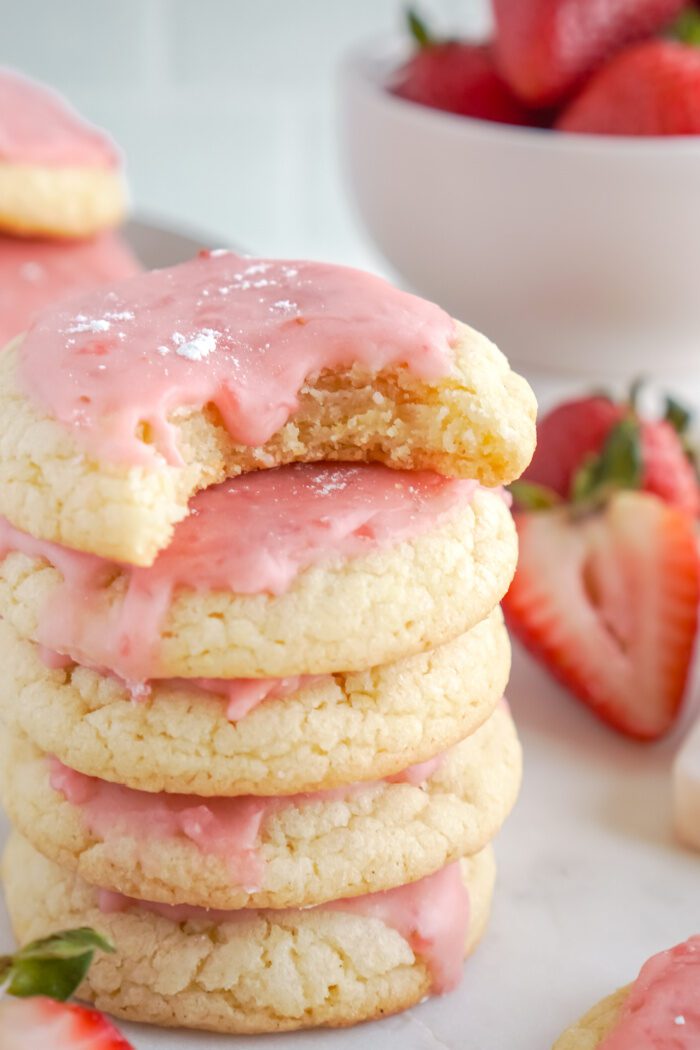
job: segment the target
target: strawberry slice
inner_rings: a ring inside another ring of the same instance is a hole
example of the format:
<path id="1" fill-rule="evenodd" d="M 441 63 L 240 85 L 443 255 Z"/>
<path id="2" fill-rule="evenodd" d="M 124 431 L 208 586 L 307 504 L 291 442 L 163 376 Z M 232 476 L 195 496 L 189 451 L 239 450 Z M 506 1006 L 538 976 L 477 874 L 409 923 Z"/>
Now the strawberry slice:
<path id="1" fill-rule="evenodd" d="M 496 29 L 496 52 L 500 71 L 515 93 L 531 105 L 550 105 L 560 102 L 606 59 L 628 44 L 651 35 L 671 21 L 684 5 L 685 0 L 492 0 Z"/>
<path id="2" fill-rule="evenodd" d="M 95 1010 L 71 1003 L 63 1003 L 43 996 L 25 999 L 7 999 L 0 1003 L 0 1050 L 133 1050 L 132 1046 L 104 1016 Z"/>
<path id="3" fill-rule="evenodd" d="M 657 739 L 670 728 L 681 706 L 693 650 L 700 596 L 700 575 L 694 522 L 688 515 L 653 496 L 636 492 L 617 492 L 599 510 L 578 515 L 566 506 L 535 513 L 520 512 L 515 515 L 520 543 L 520 565 L 503 605 L 510 628 L 550 671 L 603 720 L 622 733 L 643 740 Z"/>

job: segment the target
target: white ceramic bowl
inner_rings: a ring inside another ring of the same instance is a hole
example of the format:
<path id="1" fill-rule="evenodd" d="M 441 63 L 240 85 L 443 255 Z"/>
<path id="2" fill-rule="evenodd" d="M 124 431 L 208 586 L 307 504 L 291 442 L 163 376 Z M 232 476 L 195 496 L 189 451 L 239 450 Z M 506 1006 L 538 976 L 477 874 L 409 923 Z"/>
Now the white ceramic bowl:
<path id="1" fill-rule="evenodd" d="M 384 89 L 388 74 L 403 57 L 400 45 L 386 43 L 360 49 L 347 58 L 341 77 L 341 133 L 345 170 L 362 218 L 376 245 L 409 286 L 490 335 L 520 367 L 603 378 L 652 374 L 700 379 L 700 139 L 635 139 L 572 135 L 494 124 L 436 111 L 393 97 Z"/>

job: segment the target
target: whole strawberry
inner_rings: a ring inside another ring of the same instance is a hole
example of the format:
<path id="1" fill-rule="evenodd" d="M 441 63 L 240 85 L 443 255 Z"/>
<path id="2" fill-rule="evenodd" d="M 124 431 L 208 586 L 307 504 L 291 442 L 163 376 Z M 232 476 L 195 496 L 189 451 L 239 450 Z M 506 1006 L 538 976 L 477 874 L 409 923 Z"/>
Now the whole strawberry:
<path id="1" fill-rule="evenodd" d="M 403 98 L 429 107 L 490 121 L 511 124 L 529 124 L 533 122 L 529 113 L 515 98 L 497 71 L 490 46 L 458 41 L 438 41 L 431 36 L 423 22 L 413 13 L 409 13 L 409 26 L 418 48 L 410 60 L 394 74 L 390 86 L 393 93 Z"/>
<path id="2" fill-rule="evenodd" d="M 496 56 L 499 69 L 515 93 L 530 105 L 551 105 L 559 102 L 580 85 L 603 61 L 628 44 L 651 35 L 671 21 L 683 6 L 685 0 L 492 0 L 496 29 Z"/>
<path id="3" fill-rule="evenodd" d="M 700 134 L 700 49 L 677 41 L 669 40 L 652 40 L 622 51 L 597 73 L 556 121 L 556 129 L 569 132 L 630 136 L 676 136 Z"/>
<path id="4" fill-rule="evenodd" d="M 632 402 L 616 402 L 605 396 L 598 395 L 574 400 L 559 405 L 539 421 L 537 431 L 537 447 L 531 463 L 523 476 L 525 481 L 546 487 L 566 501 L 573 497 L 574 479 L 587 461 L 600 454 L 613 429 L 627 418 L 633 425 L 629 430 L 633 452 L 638 461 L 638 473 L 616 481 L 622 487 L 631 487 L 653 493 L 695 517 L 700 516 L 700 487 L 695 467 L 686 449 L 685 436 L 690 421 L 688 414 L 674 400 L 668 399 L 666 419 L 656 420 L 641 418 Z"/>

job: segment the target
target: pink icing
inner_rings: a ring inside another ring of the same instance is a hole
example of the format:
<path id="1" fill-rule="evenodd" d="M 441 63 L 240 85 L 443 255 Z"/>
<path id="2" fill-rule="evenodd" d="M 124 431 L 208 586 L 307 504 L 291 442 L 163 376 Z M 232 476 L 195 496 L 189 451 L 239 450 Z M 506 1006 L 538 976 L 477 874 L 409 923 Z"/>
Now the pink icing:
<path id="1" fill-rule="evenodd" d="M 314 683 L 333 676 L 327 675 L 303 675 L 280 678 L 254 679 L 250 678 L 229 679 L 211 678 L 181 678 L 151 679 L 143 682 L 119 681 L 129 691 L 132 701 L 143 704 L 149 700 L 153 687 L 157 685 L 186 689 L 189 693 L 203 692 L 221 697 L 227 701 L 226 712 L 228 719 L 233 722 L 240 720 L 267 699 L 283 698 L 289 696 Z M 76 665 L 72 659 L 44 646 L 38 646 L 38 655 L 44 665 L 51 670 L 63 670 Z M 102 673 L 104 669 L 92 668 Z"/>
<path id="2" fill-rule="evenodd" d="M 700 935 L 696 935 L 684 943 L 654 956 L 646 962 L 623 1005 L 620 1017 L 614 1029 L 600 1044 L 600 1050 L 697 1050 L 700 1045 Z"/>
<path id="3" fill-rule="evenodd" d="M 233 722 L 240 720 L 267 699 L 284 698 L 315 682 L 332 676 L 314 675 L 264 679 L 223 679 L 205 678 L 183 679 L 165 679 L 166 684 L 180 685 L 189 689 L 193 687 L 225 698 L 227 702 L 226 710 L 227 718 Z"/>
<path id="4" fill-rule="evenodd" d="M 177 588 L 244 594 L 283 593 L 304 568 L 334 559 L 350 559 L 408 539 L 431 527 L 441 516 L 469 502 L 478 486 L 474 481 L 449 479 L 429 472 L 397 472 L 376 464 L 300 464 L 252 473 L 201 492 L 191 502 L 189 516 L 177 525 L 171 544 L 149 568 L 122 566 L 127 581 L 124 600 L 108 610 L 100 599 L 106 583 L 114 578 L 116 565 L 97 557 L 33 538 L 0 519 L 0 556 L 14 550 L 48 560 L 65 578 L 41 616 L 38 643 L 72 658 L 81 665 L 105 668 L 132 682 L 163 676 L 159 672 L 160 627 Z"/>
<path id="5" fill-rule="evenodd" d="M 363 790 L 375 787 L 379 782 L 367 782 L 309 793 L 286 796 L 242 796 L 226 798 L 205 798 L 193 795 L 145 792 L 83 774 L 66 766 L 54 757 L 48 759 L 51 786 L 69 802 L 80 809 L 87 828 L 106 842 L 115 835 L 126 835 L 137 840 L 184 837 L 192 842 L 204 853 L 216 854 L 228 862 L 233 882 L 254 889 L 259 888 L 262 872 L 262 863 L 257 850 L 260 831 L 265 819 L 281 806 L 318 801 L 344 801 Z M 405 782 L 419 787 L 439 766 L 445 757 L 441 754 L 433 761 L 415 765 L 388 779 L 392 782 Z"/>
<path id="6" fill-rule="evenodd" d="M 115 835 L 129 835 L 140 841 L 155 838 L 184 838 L 190 840 L 204 853 L 215 854 L 225 859 L 229 866 L 233 882 L 253 889 L 259 888 L 262 874 L 262 863 L 257 850 L 260 829 L 265 816 L 277 800 L 249 796 L 208 799 L 190 795 L 152 794 L 84 775 L 65 766 L 53 757 L 50 761 L 50 785 L 72 804 L 80 808 L 84 821 L 91 832 L 106 841 Z"/>
<path id="7" fill-rule="evenodd" d="M 380 892 L 328 903 L 304 911 L 331 910 L 374 918 L 397 931 L 408 943 L 416 956 L 424 960 L 431 973 L 433 994 L 442 994 L 455 988 L 460 980 L 470 916 L 469 895 L 461 876 L 459 863 L 454 863 L 433 874 L 411 884 Z M 110 891 L 100 890 L 98 898 L 99 907 L 105 913 L 122 912 L 133 906 L 157 914 L 175 923 L 194 922 L 224 923 L 252 921 L 262 913 L 254 909 L 242 909 L 234 911 L 213 910 L 184 905 L 169 905 L 137 900 Z M 267 916 L 294 914 L 295 909 L 286 909 L 279 912 L 263 912 Z"/>
<path id="8" fill-rule="evenodd" d="M 102 132 L 85 121 L 53 90 L 7 68 L 0 68 L 0 162 L 56 167 L 115 168 L 119 163 L 119 155 L 111 140 Z"/>
<path id="9" fill-rule="evenodd" d="M 132 276 L 140 271 L 140 266 L 120 237 L 114 234 L 104 234 L 90 241 L 74 242 L 40 241 L 15 238 L 0 238 L 0 347 L 25 329 L 42 309 L 83 289 Z"/>
<path id="10" fill-rule="evenodd" d="M 398 783 L 402 782 L 409 783 L 414 786 L 419 786 L 429 779 L 441 768 L 445 761 L 446 753 L 443 752 L 427 760 L 409 767 L 398 773 L 386 778 L 388 782 Z"/>
<path id="11" fill-rule="evenodd" d="M 54 418 L 71 427 L 93 455 L 124 463 L 153 463 L 157 451 L 171 464 L 181 464 L 170 415 L 177 407 L 215 405 L 233 440 L 248 445 L 263 444 L 295 413 L 298 393 L 308 377 L 324 369 L 344 368 L 356 363 L 372 371 L 403 364 L 420 377 L 433 378 L 450 374 L 454 323 L 439 307 L 394 288 L 377 277 L 356 270 L 321 263 L 251 259 L 222 251 L 206 253 L 183 265 L 142 275 L 112 287 L 80 295 L 41 316 L 30 332 L 21 350 L 21 380 L 28 396 Z M 137 435 L 140 423 L 147 423 L 154 444 L 145 444 Z"/>
<path id="12" fill-rule="evenodd" d="M 42 663 L 50 670 L 64 670 L 75 665 L 71 658 L 42 645 L 38 645 L 37 648 L 38 655 Z"/>

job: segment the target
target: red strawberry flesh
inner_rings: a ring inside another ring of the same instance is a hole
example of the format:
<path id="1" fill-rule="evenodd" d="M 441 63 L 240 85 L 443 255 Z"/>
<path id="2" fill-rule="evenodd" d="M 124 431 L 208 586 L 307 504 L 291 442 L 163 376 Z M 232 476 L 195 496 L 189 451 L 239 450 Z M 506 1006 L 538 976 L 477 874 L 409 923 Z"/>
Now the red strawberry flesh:
<path id="1" fill-rule="evenodd" d="M 700 595 L 697 542 L 693 520 L 686 514 L 647 494 L 625 492 L 616 494 L 602 510 L 577 519 L 566 509 L 530 514 L 515 514 L 521 548 L 517 573 L 503 604 L 510 627 L 532 653 L 563 683 L 609 725 L 630 736 L 648 741 L 664 734 L 674 722 L 681 705 L 693 651 Z"/>
<path id="2" fill-rule="evenodd" d="M 62 1003 L 43 997 L 21 999 L 6 998 L 0 1005 L 0 1050 L 133 1050 L 131 1044 L 127 1042 L 110 1021 L 97 1011 L 73 1003 Z"/>

